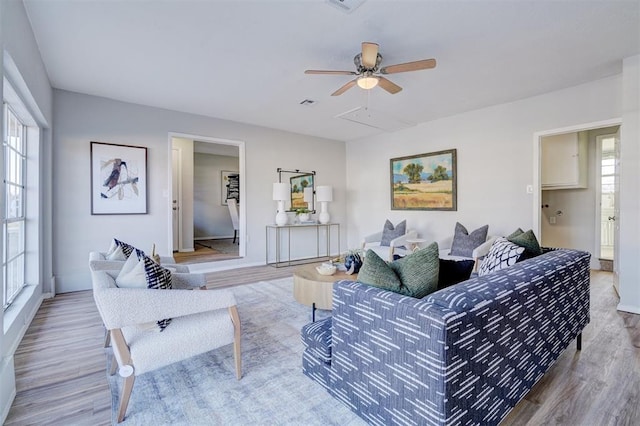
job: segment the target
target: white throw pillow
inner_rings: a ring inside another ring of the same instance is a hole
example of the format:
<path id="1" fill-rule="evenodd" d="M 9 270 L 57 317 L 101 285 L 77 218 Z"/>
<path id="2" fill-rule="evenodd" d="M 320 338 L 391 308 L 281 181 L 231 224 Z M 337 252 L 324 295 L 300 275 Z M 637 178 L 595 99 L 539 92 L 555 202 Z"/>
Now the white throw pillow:
<path id="1" fill-rule="evenodd" d="M 116 279 L 116 285 L 120 288 L 147 288 L 147 282 L 145 270 L 145 265 L 144 260 L 139 260 L 141 261 L 136 261 L 135 265 L 129 270 L 124 272 L 124 265 Z M 130 257 L 136 259 L 136 255 L 134 252 Z"/>
<path id="2" fill-rule="evenodd" d="M 116 261 L 120 261 L 128 259 L 127 258 L 123 251 L 122 247 L 118 246 L 110 253 L 109 253 L 105 256 L 106 260 Z"/>
<path id="3" fill-rule="evenodd" d="M 520 256 L 524 252 L 524 248 L 510 242 L 505 237 L 500 237 L 493 243 L 488 254 L 486 256 L 482 261 L 478 271 L 478 276 L 483 276 L 495 272 L 513 265 L 517 262 Z"/>
<path id="4" fill-rule="evenodd" d="M 116 249 L 118 246 L 115 239 L 112 239 L 110 246 L 106 253 L 106 256 L 108 256 L 112 254 Z"/>
<path id="5" fill-rule="evenodd" d="M 122 267 L 120 271 L 118 276 L 123 276 L 125 275 L 135 268 L 135 267 L 139 262 L 139 258 L 136 253 L 132 253 L 125 262 Z"/>

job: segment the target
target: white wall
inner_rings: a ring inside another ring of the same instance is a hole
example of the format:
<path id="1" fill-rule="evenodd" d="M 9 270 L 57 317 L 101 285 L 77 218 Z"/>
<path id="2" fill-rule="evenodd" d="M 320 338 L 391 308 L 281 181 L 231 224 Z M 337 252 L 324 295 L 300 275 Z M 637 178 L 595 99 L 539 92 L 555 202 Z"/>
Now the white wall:
<path id="1" fill-rule="evenodd" d="M 518 227 L 525 229 L 534 228 L 533 194 L 526 194 L 526 185 L 533 183 L 534 175 L 532 135 L 538 132 L 609 120 L 622 117 L 621 142 L 621 238 L 620 269 L 621 309 L 640 313 L 640 253 L 639 198 L 636 191 L 640 186 L 639 162 L 640 114 L 638 104 L 640 69 L 637 56 L 624 61 L 623 74 L 515 102 L 495 106 L 436 120 L 411 128 L 347 143 L 348 207 L 348 247 L 356 247 L 363 235 L 380 230 L 386 218 L 396 222 L 406 218 L 410 227 L 418 229 L 420 236 L 435 241 L 452 234 L 456 220 L 471 230 L 488 223 L 490 234 L 508 234 Z M 458 164 L 458 212 L 390 210 L 389 165 L 390 158 L 443 150 L 457 148 Z"/>
<path id="2" fill-rule="evenodd" d="M 51 210 L 51 135 L 50 128 L 52 120 L 52 90 L 22 2 L 18 1 L 0 1 L 0 46 L 2 46 L 2 56 L 0 60 L 0 82 L 3 77 L 8 79 L 41 129 L 39 158 L 40 186 L 43 190 L 38 206 L 40 213 L 39 233 L 40 265 L 34 267 L 37 271 L 29 270 L 29 277 L 34 277 L 28 289 L 13 306 L 0 317 L 0 423 L 6 417 L 15 393 L 13 354 L 42 299 L 43 295 L 53 292 L 51 250 L 52 245 Z M 4 202 L 0 200 L 0 211 L 4 211 Z M 12 319 L 7 322 L 5 315 Z"/>
<path id="3" fill-rule="evenodd" d="M 161 255 L 168 252 L 170 214 L 168 170 L 170 165 L 168 132 L 198 135 L 245 142 L 246 152 L 245 174 L 247 223 L 247 252 L 245 258 L 224 263 L 239 266 L 265 263 L 265 226 L 274 222 L 276 205 L 272 198 L 272 183 L 277 181 L 276 168 L 316 170 L 318 184 L 332 185 L 334 189 L 334 201 L 330 207 L 332 219 L 344 225 L 346 220 L 345 205 L 346 171 L 344 143 L 234 122 L 114 101 L 93 96 L 54 90 L 55 119 L 54 124 L 54 228 L 56 232 L 54 244 L 54 267 L 59 293 L 91 288 L 87 259 L 89 251 L 107 248 L 112 237 L 117 236 L 144 249 L 155 242 Z M 89 141 L 96 141 L 144 146 L 148 147 L 148 173 L 149 187 L 147 215 L 128 215 L 94 216 L 90 215 Z"/>
<path id="4" fill-rule="evenodd" d="M 625 59 L 623 63 L 623 80 L 621 86 L 622 96 L 622 118 L 620 152 L 621 157 L 620 170 L 620 248 L 619 265 L 620 299 L 619 310 L 640 314 L 640 198 L 638 194 L 640 186 L 640 55 Z"/>
<path id="5" fill-rule="evenodd" d="M 222 197 L 227 195 L 222 193 L 221 171 L 239 171 L 238 157 L 225 156 L 195 152 L 194 158 L 194 238 L 226 238 L 233 237 L 234 231 L 228 207 L 222 204 Z"/>
<path id="6" fill-rule="evenodd" d="M 406 218 L 410 227 L 417 229 L 422 237 L 431 240 L 437 240 L 452 235 L 456 220 L 471 230 L 488 223 L 490 234 L 509 234 L 518 227 L 525 229 L 533 228 L 532 194 L 526 194 L 526 186 L 533 183 L 533 153 L 532 134 L 537 131 L 611 118 L 620 115 L 620 75 L 587 84 L 512 103 L 499 105 L 433 121 L 405 130 L 347 143 L 347 170 L 350 203 L 348 207 L 349 223 L 348 247 L 355 247 L 362 236 L 380 230 L 386 218 L 396 222 Z M 390 158 L 443 150 L 457 148 L 458 194 L 458 208 L 457 212 L 437 211 L 390 211 L 389 166 Z"/>

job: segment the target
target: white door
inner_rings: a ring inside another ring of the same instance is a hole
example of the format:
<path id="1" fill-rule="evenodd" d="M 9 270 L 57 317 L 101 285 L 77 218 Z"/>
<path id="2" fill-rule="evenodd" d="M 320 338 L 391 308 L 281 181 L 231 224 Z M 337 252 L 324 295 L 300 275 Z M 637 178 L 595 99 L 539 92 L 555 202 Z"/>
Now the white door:
<path id="1" fill-rule="evenodd" d="M 619 239 L 620 234 L 619 217 L 620 213 L 619 190 L 620 183 L 619 176 L 620 150 L 620 129 L 615 133 L 614 144 L 615 157 L 614 166 L 614 218 L 613 216 L 614 224 L 614 243 L 613 276 L 613 285 L 617 293 L 619 294 Z"/>
<path id="2" fill-rule="evenodd" d="M 172 221 L 173 243 L 173 251 L 177 251 L 181 248 L 180 241 L 180 202 L 179 204 L 180 197 L 180 151 L 176 149 L 172 149 L 172 191 L 171 195 L 172 199 L 171 207 L 172 211 Z"/>

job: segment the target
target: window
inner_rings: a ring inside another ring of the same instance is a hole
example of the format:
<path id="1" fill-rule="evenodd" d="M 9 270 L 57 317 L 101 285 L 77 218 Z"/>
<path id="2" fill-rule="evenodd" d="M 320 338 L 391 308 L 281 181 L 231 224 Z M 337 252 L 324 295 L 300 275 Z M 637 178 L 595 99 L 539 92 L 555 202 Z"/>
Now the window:
<path id="1" fill-rule="evenodd" d="M 2 263 L 3 285 L 3 310 L 7 308 L 25 285 L 25 209 L 26 145 L 26 127 L 18 118 L 9 106 L 5 102 L 4 107 L 4 129 L 3 133 L 4 169 L 5 211 L 3 217 L 3 255 Z"/>

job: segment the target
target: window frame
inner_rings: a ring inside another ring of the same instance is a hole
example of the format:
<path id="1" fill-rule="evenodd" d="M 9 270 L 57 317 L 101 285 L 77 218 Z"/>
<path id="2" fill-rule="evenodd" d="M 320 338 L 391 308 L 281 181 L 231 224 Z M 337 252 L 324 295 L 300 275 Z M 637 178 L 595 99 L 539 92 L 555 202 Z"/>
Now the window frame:
<path id="1" fill-rule="evenodd" d="M 5 199 L 5 207 L 2 213 L 2 266 L 3 282 L 2 289 L 3 311 L 7 310 L 12 303 L 26 286 L 26 214 L 27 148 L 27 126 L 20 118 L 8 102 L 3 102 L 4 125 L 3 130 L 3 147 L 4 167 L 3 180 Z M 11 234 L 9 228 L 18 223 L 19 234 L 17 241 L 10 242 Z M 18 143 L 11 143 L 11 124 L 18 126 Z M 18 207 L 15 212 L 11 212 L 14 200 Z M 18 193 L 18 199 L 11 199 L 11 193 Z M 17 278 L 10 280 L 10 273 L 15 273 Z M 10 250 L 17 242 L 15 250 Z"/>

